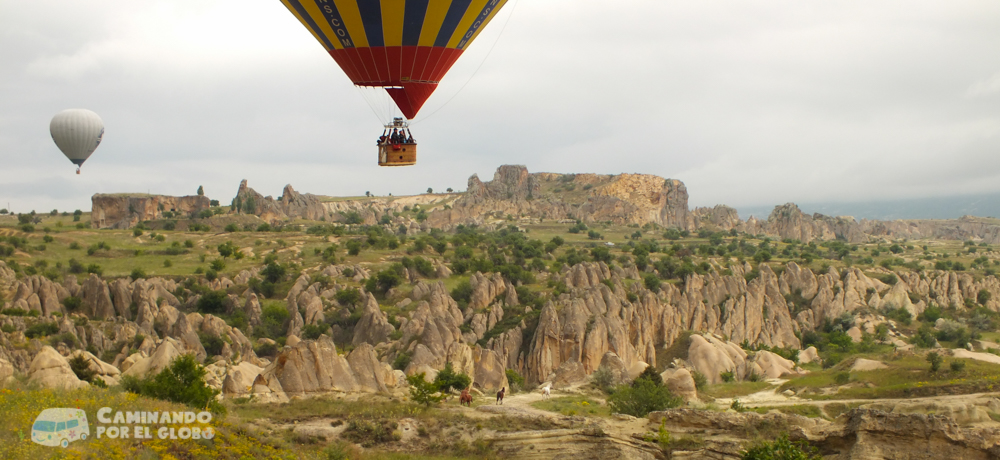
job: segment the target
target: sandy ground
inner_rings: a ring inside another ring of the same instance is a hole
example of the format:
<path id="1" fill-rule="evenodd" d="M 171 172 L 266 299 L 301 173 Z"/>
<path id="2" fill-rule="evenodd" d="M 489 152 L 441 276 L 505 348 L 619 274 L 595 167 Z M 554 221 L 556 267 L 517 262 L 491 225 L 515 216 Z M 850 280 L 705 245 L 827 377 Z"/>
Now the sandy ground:
<path id="1" fill-rule="evenodd" d="M 947 395 L 911 398 L 856 399 L 839 399 L 815 400 L 793 396 L 787 396 L 777 393 L 777 389 L 788 380 L 774 379 L 767 380 L 773 387 L 752 394 L 735 398 L 722 398 L 715 400 L 715 404 L 721 407 L 728 407 L 734 399 L 738 399 L 741 404 L 750 407 L 761 407 L 803 405 L 810 405 L 823 408 L 827 405 L 835 403 L 846 404 L 864 404 L 877 403 L 889 405 L 904 404 L 936 403 L 949 405 L 954 404 L 971 404 L 985 406 L 989 401 L 998 397 L 998 393 L 980 393 L 956 395 Z"/>

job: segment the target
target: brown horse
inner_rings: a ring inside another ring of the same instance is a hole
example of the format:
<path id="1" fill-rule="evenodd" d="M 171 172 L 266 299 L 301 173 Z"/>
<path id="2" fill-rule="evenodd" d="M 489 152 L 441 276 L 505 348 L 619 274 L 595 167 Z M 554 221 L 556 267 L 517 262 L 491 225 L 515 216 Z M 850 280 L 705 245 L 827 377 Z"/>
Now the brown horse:
<path id="1" fill-rule="evenodd" d="M 460 405 L 466 405 L 471 408 L 472 397 L 470 393 L 468 387 L 462 390 L 460 397 Z"/>
<path id="2" fill-rule="evenodd" d="M 505 387 L 503 387 L 496 395 L 496 404 L 503 404 L 503 400 L 505 395 Z"/>

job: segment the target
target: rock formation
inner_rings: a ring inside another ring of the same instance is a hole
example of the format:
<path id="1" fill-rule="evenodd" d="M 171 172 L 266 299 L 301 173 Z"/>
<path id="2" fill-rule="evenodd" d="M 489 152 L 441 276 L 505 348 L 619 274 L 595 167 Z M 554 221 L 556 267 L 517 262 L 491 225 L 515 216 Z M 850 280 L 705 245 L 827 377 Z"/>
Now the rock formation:
<path id="1" fill-rule="evenodd" d="M 124 229 L 131 228 L 143 221 L 164 219 L 164 212 L 169 212 L 180 217 L 190 217 L 210 208 L 210 199 L 205 196 L 188 196 L 178 197 L 159 195 L 129 194 L 96 194 L 92 196 L 91 224 L 92 228 L 109 228 Z"/>
<path id="2" fill-rule="evenodd" d="M 529 173 L 525 166 L 505 165 L 497 168 L 492 181 L 482 182 L 476 174 L 469 178 L 467 191 L 453 203 L 451 209 L 441 209 L 434 212 L 427 221 L 431 226 L 448 227 L 463 223 L 483 224 L 488 216 L 502 217 L 508 215 L 548 219 L 580 219 L 586 222 L 609 221 L 619 225 L 655 223 L 663 226 L 693 229 L 687 206 L 688 195 L 684 184 L 679 181 L 641 174 L 623 174 L 616 176 L 601 176 L 592 174 L 562 175 L 546 173 Z M 577 186 L 583 193 L 582 197 L 565 196 L 553 191 L 544 191 L 543 183 L 554 182 L 575 190 Z"/>
<path id="3" fill-rule="evenodd" d="M 27 373 L 29 377 L 29 381 L 36 383 L 45 388 L 52 388 L 73 389 L 85 387 L 89 384 L 78 379 L 71 369 L 67 360 L 54 349 L 46 345 L 35 357 L 32 361 Z"/>
<path id="4" fill-rule="evenodd" d="M 263 196 L 247 185 L 245 178 L 241 182 L 236 195 L 231 202 L 230 213 L 254 215 L 269 223 L 274 224 L 288 220 L 298 218 L 318 221 L 326 218 L 328 214 L 326 208 L 318 196 L 310 194 L 301 194 L 295 191 L 290 184 L 285 186 L 282 196 L 276 201 L 270 196 Z"/>

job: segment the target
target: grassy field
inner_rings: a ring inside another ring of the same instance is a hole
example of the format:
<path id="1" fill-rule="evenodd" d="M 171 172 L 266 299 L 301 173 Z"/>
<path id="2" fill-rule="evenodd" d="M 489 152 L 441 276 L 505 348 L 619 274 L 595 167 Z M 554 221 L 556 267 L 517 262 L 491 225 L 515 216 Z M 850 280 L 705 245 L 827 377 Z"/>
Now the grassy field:
<path id="1" fill-rule="evenodd" d="M 768 383 L 764 382 L 737 381 L 739 382 L 731 382 L 712 385 L 707 385 L 703 391 L 699 391 L 699 395 L 711 398 L 731 398 L 749 395 L 766 389 L 772 385 Z"/>
<path id="2" fill-rule="evenodd" d="M 829 399 L 861 399 L 902 398 L 971 393 L 992 391 L 1000 385 L 1000 365 L 967 359 L 954 360 L 946 356 L 940 370 L 933 373 L 923 354 L 904 354 L 898 357 L 886 356 L 881 357 L 888 368 L 874 371 L 850 372 L 846 362 L 828 369 L 792 378 L 779 388 L 778 392 L 790 389 L 796 391 L 800 397 L 822 400 Z M 960 362 L 961 370 L 951 370 L 951 362 Z"/>
<path id="3" fill-rule="evenodd" d="M 607 405 L 586 396 L 565 396 L 563 397 L 555 397 L 534 402 L 531 406 L 539 409 L 558 413 L 569 416 L 581 415 L 588 416 L 599 416 L 606 417 L 611 415 L 610 409 Z"/>
<path id="4" fill-rule="evenodd" d="M 101 425 L 96 415 L 99 408 L 110 407 L 114 411 L 189 411 L 193 409 L 181 405 L 142 397 L 112 389 L 89 388 L 73 391 L 45 390 L 22 384 L 17 384 L 0 390 L 0 454 L 0 458 L 21 460 L 59 458 L 72 459 L 97 458 L 108 459 L 145 458 L 230 459 L 257 458 L 296 459 L 304 454 L 317 459 L 318 453 L 265 443 L 248 435 L 240 420 L 233 417 L 215 418 L 210 424 L 217 432 L 215 437 L 209 440 L 161 440 L 155 434 L 159 425 L 148 425 L 155 439 L 147 440 L 97 438 L 96 428 Z M 70 443 L 67 449 L 39 445 L 31 441 L 31 428 L 35 418 L 42 410 L 48 408 L 79 408 L 86 412 L 90 428 L 90 438 Z"/>
<path id="5" fill-rule="evenodd" d="M 786 414 L 799 415 L 811 418 L 825 418 L 826 415 L 820 407 L 813 405 L 804 405 L 780 406 L 771 407 L 769 406 L 762 406 L 750 408 L 748 410 L 756 413 L 765 414 L 773 410 Z"/>

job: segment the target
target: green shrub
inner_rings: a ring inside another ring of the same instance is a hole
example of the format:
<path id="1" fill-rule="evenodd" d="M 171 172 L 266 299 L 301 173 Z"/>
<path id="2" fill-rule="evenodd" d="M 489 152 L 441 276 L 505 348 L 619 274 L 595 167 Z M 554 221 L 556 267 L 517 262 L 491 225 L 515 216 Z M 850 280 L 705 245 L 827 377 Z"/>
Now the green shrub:
<path id="1" fill-rule="evenodd" d="M 397 355 L 392 364 L 393 369 L 400 370 L 404 370 L 408 366 L 410 362 L 412 357 L 412 353 L 408 352 L 402 352 Z"/>
<path id="2" fill-rule="evenodd" d="M 397 422 L 387 419 L 370 419 L 358 417 L 353 417 L 349 421 L 347 426 L 342 435 L 346 439 L 352 442 L 359 444 L 363 447 L 370 448 L 376 445 L 399 440 L 402 436 L 395 432 L 398 426 Z"/>
<path id="3" fill-rule="evenodd" d="M 65 298 L 62 303 L 68 312 L 73 312 L 78 310 L 82 304 L 82 298 L 75 296 L 70 296 Z"/>
<path id="4" fill-rule="evenodd" d="M 265 280 L 271 283 L 277 283 L 283 280 L 287 273 L 287 268 L 271 260 L 261 272 Z"/>
<path id="5" fill-rule="evenodd" d="M 451 362 L 447 362 L 444 368 L 436 376 L 433 383 L 436 388 L 443 393 L 447 393 L 452 389 L 461 390 L 467 388 L 471 385 L 471 378 L 467 375 L 463 373 L 459 373 L 455 372 Z"/>
<path id="6" fill-rule="evenodd" d="M 337 292 L 334 297 L 336 301 L 340 304 L 344 306 L 350 306 L 355 305 L 361 300 L 361 296 L 360 291 L 356 288 L 348 288 L 346 289 L 342 289 Z"/>
<path id="7" fill-rule="evenodd" d="M 917 333 L 912 336 L 910 340 L 913 344 L 920 348 L 933 348 L 937 343 L 935 335 L 932 328 L 929 325 L 925 324 L 918 329 Z"/>
<path id="8" fill-rule="evenodd" d="M 369 292 L 379 295 L 385 295 L 391 289 L 396 286 L 401 284 L 404 280 L 403 275 L 405 269 L 401 264 L 397 263 L 390 266 L 388 269 L 382 270 L 368 279 L 364 288 Z"/>
<path id="9" fill-rule="evenodd" d="M 290 315 L 288 311 L 283 305 L 277 304 L 271 304 L 262 306 L 261 324 L 254 328 L 254 335 L 257 337 L 271 338 L 276 340 L 285 334 L 285 323 L 288 319 Z"/>
<path id="10" fill-rule="evenodd" d="M 940 370 L 940 367 L 943 361 L 943 359 L 939 353 L 935 352 L 930 352 L 926 355 L 926 359 L 930 364 L 930 369 L 932 372 L 936 372 Z"/>
<path id="11" fill-rule="evenodd" d="M 932 304 L 925 309 L 919 316 L 918 319 L 925 322 L 930 323 L 934 323 L 938 319 L 942 317 L 944 312 L 941 308 L 937 306 Z"/>
<path id="12" fill-rule="evenodd" d="M 24 333 L 27 338 L 37 338 L 56 334 L 59 330 L 58 324 L 54 322 L 39 322 L 27 328 Z"/>
<path id="13" fill-rule="evenodd" d="M 613 372 L 606 366 L 600 366 L 591 375 L 591 380 L 594 386 L 606 393 L 610 393 L 613 389 L 614 384 L 615 384 Z"/>
<path id="14" fill-rule="evenodd" d="M 444 399 L 445 395 L 437 394 L 437 387 L 432 383 L 426 382 L 425 377 L 425 373 L 420 373 L 406 377 L 410 387 L 410 395 L 412 400 L 419 404 L 423 404 L 428 407 L 439 402 Z"/>
<path id="15" fill-rule="evenodd" d="M 279 349 L 279 345 L 276 343 L 263 343 L 254 347 L 255 354 L 261 357 L 274 357 L 278 355 Z"/>
<path id="16" fill-rule="evenodd" d="M 735 374 L 731 371 L 720 372 L 720 377 L 723 381 L 727 383 L 735 381 Z"/>
<path id="17" fill-rule="evenodd" d="M 950 369 L 954 372 L 960 372 L 964 370 L 965 366 L 965 361 L 953 360 L 950 364 Z"/>
<path id="18" fill-rule="evenodd" d="M 142 378 L 126 375 L 122 377 L 121 385 L 124 390 L 141 395 L 188 405 L 194 408 L 208 408 L 217 413 L 225 412 L 224 407 L 214 400 L 219 391 L 213 389 L 206 384 L 204 378 L 206 374 L 204 367 L 199 364 L 193 355 L 183 355 L 174 360 L 171 365 L 155 375 Z"/>
<path id="19" fill-rule="evenodd" d="M 636 386 L 636 385 L 641 383 L 642 380 L 647 380 L 653 384 L 657 386 L 663 385 L 662 377 L 656 370 L 654 366 L 648 365 L 640 375 L 638 375 L 632 383 L 632 386 Z"/>
<path id="20" fill-rule="evenodd" d="M 817 450 L 804 441 L 794 442 L 789 440 L 786 433 L 772 442 L 770 441 L 762 441 L 740 452 L 741 460 L 821 460 L 822 458 Z"/>
<path id="21" fill-rule="evenodd" d="M 511 392 L 516 392 L 520 391 L 523 387 L 525 380 L 516 370 L 512 369 L 506 369 L 505 373 L 509 383 Z"/>
<path id="22" fill-rule="evenodd" d="M 210 291 L 202 295 L 196 302 L 196 307 L 199 312 L 217 315 L 224 313 L 226 309 L 225 304 L 228 298 L 228 293 L 224 290 L 218 290 L 216 291 Z"/>
<path id="23" fill-rule="evenodd" d="M 50 336 L 49 339 L 50 344 L 54 347 L 58 346 L 61 343 L 65 345 L 70 348 L 75 348 L 77 345 L 77 337 L 73 333 L 67 332 Z"/>
<path id="24" fill-rule="evenodd" d="M 451 292 L 452 298 L 462 307 L 466 306 L 471 299 L 472 289 L 470 281 L 467 279 L 461 281 Z"/>
<path id="25" fill-rule="evenodd" d="M 655 275 L 651 273 L 648 273 L 643 276 L 643 282 L 646 288 L 654 292 L 659 292 L 661 286 L 661 282 L 659 278 Z"/>
<path id="26" fill-rule="evenodd" d="M 691 374 L 697 390 L 699 391 L 703 391 L 707 385 L 707 377 L 703 374 L 697 371 L 692 371 Z"/>
<path id="27" fill-rule="evenodd" d="M 302 327 L 301 331 L 301 335 L 303 339 L 310 340 L 314 340 L 318 339 L 321 335 L 325 333 L 329 330 L 329 326 L 325 324 L 307 324 Z"/>
<path id="28" fill-rule="evenodd" d="M 89 361 L 85 358 L 83 354 L 79 354 L 68 361 L 71 369 L 80 381 L 92 382 L 97 373 L 90 368 Z"/>
<path id="29" fill-rule="evenodd" d="M 608 403 L 613 412 L 626 414 L 638 417 L 644 417 L 651 412 L 680 406 L 683 402 L 681 398 L 673 395 L 665 385 L 657 385 L 650 379 L 637 379 L 630 385 L 618 385 L 608 399 Z"/>
<path id="30" fill-rule="evenodd" d="M 225 341 L 221 337 L 202 333 L 198 334 L 201 343 L 205 350 L 207 355 L 210 357 L 222 354 L 223 349 L 225 345 Z"/>

